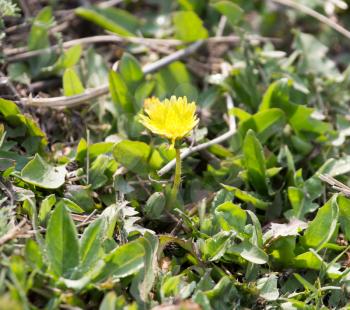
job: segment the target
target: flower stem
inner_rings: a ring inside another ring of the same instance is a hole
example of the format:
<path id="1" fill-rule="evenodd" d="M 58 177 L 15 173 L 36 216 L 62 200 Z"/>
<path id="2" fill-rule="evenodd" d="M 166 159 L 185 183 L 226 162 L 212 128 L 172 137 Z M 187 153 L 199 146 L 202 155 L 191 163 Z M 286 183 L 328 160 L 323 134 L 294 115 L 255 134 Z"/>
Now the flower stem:
<path id="1" fill-rule="evenodd" d="M 175 148 L 176 152 L 176 164 L 174 180 L 173 186 L 171 191 L 170 198 L 168 206 L 171 208 L 176 201 L 177 196 L 181 181 L 181 163 L 180 150 L 179 148 Z"/>

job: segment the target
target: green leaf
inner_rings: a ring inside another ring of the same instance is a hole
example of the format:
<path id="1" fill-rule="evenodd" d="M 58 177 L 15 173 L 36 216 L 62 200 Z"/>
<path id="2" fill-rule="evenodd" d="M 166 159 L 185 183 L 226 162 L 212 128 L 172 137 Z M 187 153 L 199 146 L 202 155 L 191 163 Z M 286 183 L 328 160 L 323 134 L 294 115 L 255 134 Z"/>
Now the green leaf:
<path id="1" fill-rule="evenodd" d="M 238 233 L 243 233 L 247 218 L 246 212 L 240 208 L 241 207 L 231 202 L 225 202 L 217 207 L 215 210 L 215 214 L 222 229 L 228 231 L 234 230 Z"/>
<path id="2" fill-rule="evenodd" d="M 271 84 L 265 93 L 259 109 L 263 111 L 273 108 L 278 108 L 284 111 L 288 121 L 297 134 L 301 134 L 305 132 L 314 133 L 312 134 L 320 135 L 325 133 L 331 129 L 329 124 L 323 122 L 313 118 L 311 116 L 314 110 L 305 106 L 296 104 L 291 102 L 290 99 L 289 93 L 292 81 L 286 79 L 282 79 Z"/>
<path id="3" fill-rule="evenodd" d="M 254 131 L 250 130 L 249 129 L 244 140 L 243 147 L 244 163 L 247 171 L 249 182 L 261 195 L 267 195 L 268 191 L 265 160 L 262 147 L 259 141 L 256 137 Z"/>
<path id="4" fill-rule="evenodd" d="M 268 262 L 268 256 L 263 250 L 249 242 L 249 241 L 246 240 L 237 245 L 231 246 L 230 251 L 236 252 L 243 258 L 252 263 L 257 264 L 264 264 Z"/>
<path id="5" fill-rule="evenodd" d="M 350 241 L 350 199 L 347 198 L 343 196 L 338 196 L 339 216 L 339 220 L 341 228 L 344 233 L 347 240 Z"/>
<path id="6" fill-rule="evenodd" d="M 322 265 L 322 261 L 312 252 L 308 251 L 308 252 L 303 253 L 296 256 L 291 262 L 292 265 L 297 268 L 308 269 L 316 270 L 320 270 L 320 269 Z"/>
<path id="7" fill-rule="evenodd" d="M 41 204 L 40 207 L 38 218 L 40 222 L 41 223 L 45 223 L 48 218 L 50 212 L 52 208 L 55 204 L 56 202 L 56 198 L 55 194 L 51 194 L 44 199 Z"/>
<path id="8" fill-rule="evenodd" d="M 308 281 L 298 274 L 296 273 L 294 273 L 295 278 L 303 285 L 306 290 L 313 292 L 318 292 L 318 289 Z"/>
<path id="9" fill-rule="evenodd" d="M 21 114 L 21 112 L 18 106 L 13 102 L 12 101 L 1 98 L 0 99 L 0 112 L 6 120 L 9 116 L 20 114 Z"/>
<path id="10" fill-rule="evenodd" d="M 66 208 L 72 212 L 80 214 L 85 212 L 85 210 L 83 209 L 77 204 L 71 200 L 66 198 L 61 198 L 56 205 L 57 206 L 62 205 L 66 207 Z"/>
<path id="11" fill-rule="evenodd" d="M 34 19 L 32 25 L 28 38 L 28 50 L 35 50 L 48 48 L 50 46 L 49 31 L 50 27 L 52 26 L 54 21 L 51 7 L 45 7 L 40 11 Z M 39 75 L 42 68 L 51 65 L 54 56 L 51 50 L 45 53 L 32 58 L 29 60 L 30 74 L 31 78 Z"/>
<path id="12" fill-rule="evenodd" d="M 71 68 L 67 68 L 64 73 L 63 78 L 63 83 L 64 95 L 67 96 L 72 96 L 80 94 L 84 92 L 84 88 L 76 72 Z"/>
<path id="13" fill-rule="evenodd" d="M 139 63 L 135 57 L 128 53 L 124 53 L 121 59 L 119 64 L 118 69 L 122 77 L 129 89 L 135 89 L 136 85 L 142 80 L 144 75 L 142 69 L 142 68 Z"/>
<path id="14" fill-rule="evenodd" d="M 187 42 L 194 41 L 207 38 L 208 34 L 207 30 L 204 28 L 202 20 L 198 16 L 195 12 L 191 11 L 179 11 L 174 13 L 173 19 L 175 30 L 175 36 L 176 38 Z"/>
<path id="15" fill-rule="evenodd" d="M 279 296 L 279 291 L 277 285 L 277 278 L 274 274 L 269 276 L 265 277 L 258 280 L 256 285 L 259 290 L 259 293 L 261 297 L 269 301 L 277 300 Z"/>
<path id="16" fill-rule="evenodd" d="M 311 222 L 306 230 L 302 239 L 305 246 L 318 249 L 321 249 L 323 245 L 329 241 L 333 234 L 336 228 L 339 214 L 339 210 L 337 202 L 337 196 L 335 195 L 322 207 L 318 211 L 316 216 L 312 222 Z"/>
<path id="17" fill-rule="evenodd" d="M 117 297 L 114 291 L 111 291 L 106 294 L 105 295 L 99 307 L 99 310 L 116 310 L 117 302 Z"/>
<path id="18" fill-rule="evenodd" d="M 103 218 L 99 218 L 93 222 L 86 228 L 80 241 L 80 267 L 83 273 L 87 271 L 100 259 L 101 259 L 104 252 L 102 248 L 102 243 L 104 235 L 104 223 Z"/>
<path id="19" fill-rule="evenodd" d="M 286 118 L 284 113 L 281 109 L 273 108 L 268 110 L 259 112 L 251 116 L 246 117 L 244 121 L 240 122 L 239 127 L 239 131 L 242 137 L 244 137 L 249 129 L 251 129 L 255 131 L 260 142 L 263 143 L 271 137 L 276 134 L 282 132 L 283 129 L 286 123 Z"/>
<path id="20" fill-rule="evenodd" d="M 102 280 L 112 276 L 114 279 L 126 277 L 139 271 L 144 265 L 144 261 L 145 249 L 140 239 L 134 240 L 121 246 L 112 251 L 105 259 L 106 264 L 100 275 L 96 279 Z"/>
<path id="21" fill-rule="evenodd" d="M 85 211 L 86 212 L 90 212 L 95 208 L 95 204 L 93 199 L 92 196 L 92 191 L 91 186 L 73 185 L 67 185 L 66 190 L 64 194 L 65 198 L 69 198 L 67 199 L 62 199 L 61 201 L 68 205 L 66 206 L 69 208 L 74 212 L 81 213 Z"/>
<path id="22" fill-rule="evenodd" d="M 70 68 L 77 64 L 77 63 L 80 59 L 82 52 L 82 46 L 80 45 L 76 45 L 71 47 L 67 50 L 63 52 L 63 56 L 62 54 L 54 66 L 54 69 L 65 69 Z"/>
<path id="23" fill-rule="evenodd" d="M 144 212 L 146 216 L 147 217 L 151 219 L 158 219 L 163 215 L 166 202 L 166 200 L 165 195 L 161 192 L 154 192 L 148 199 L 144 208 Z"/>
<path id="24" fill-rule="evenodd" d="M 227 19 L 232 26 L 235 26 L 240 19 L 242 18 L 244 11 L 236 4 L 229 1 L 219 1 L 212 4 L 211 5 L 218 11 L 222 14 L 227 17 Z"/>
<path id="25" fill-rule="evenodd" d="M 40 247 L 37 242 L 36 242 L 32 239 L 27 239 L 26 245 L 25 248 L 25 255 L 27 260 L 30 264 L 31 266 L 40 270 L 44 265 L 43 257 L 41 251 Z"/>
<path id="26" fill-rule="evenodd" d="M 89 156 L 90 160 L 94 160 L 98 155 L 104 154 L 111 153 L 115 144 L 116 143 L 108 142 L 100 142 L 88 145 L 85 139 L 81 139 L 79 142 L 77 149 L 77 153 L 75 159 L 76 160 L 82 163 L 84 161 L 87 154 L 87 150 L 89 147 Z"/>
<path id="27" fill-rule="evenodd" d="M 111 160 L 110 156 L 105 155 L 101 154 L 103 155 L 100 155 L 95 159 L 91 165 L 89 172 L 89 180 L 93 190 L 101 187 L 108 181 L 108 178 L 105 174 L 106 171 Z"/>
<path id="28" fill-rule="evenodd" d="M 117 111 L 122 112 L 133 113 L 134 111 L 134 106 L 133 99 L 127 85 L 123 79 L 120 73 L 111 70 L 109 74 L 109 88 L 114 104 L 116 105 Z"/>
<path id="29" fill-rule="evenodd" d="M 231 186 L 223 184 L 221 185 L 227 190 L 234 193 L 235 197 L 239 199 L 244 202 L 248 203 L 252 205 L 256 208 L 263 210 L 266 210 L 270 204 L 271 203 L 269 203 L 258 198 L 254 195 L 245 191 L 243 191 L 238 188 Z"/>
<path id="30" fill-rule="evenodd" d="M 133 280 L 131 288 L 131 292 L 134 297 L 139 300 L 143 302 L 147 302 L 149 298 L 149 294 L 152 289 L 155 280 L 157 275 L 157 270 L 158 266 L 157 261 L 157 254 L 158 250 L 159 242 L 158 238 L 154 235 L 148 232 L 146 232 L 144 236 L 140 241 L 143 244 L 145 253 L 144 262 L 144 267 Z"/>
<path id="31" fill-rule="evenodd" d="M 55 167 L 50 165 L 43 160 L 37 153 L 34 158 L 26 164 L 26 166 L 22 169 L 21 174 L 21 179 L 30 184 L 40 187 L 50 189 L 55 189 L 60 187 L 64 184 L 65 180 L 66 170 L 65 166 L 59 166 Z"/>
<path id="32" fill-rule="evenodd" d="M 49 7 L 45 7 L 38 13 L 33 22 L 28 39 L 28 46 L 29 50 L 42 49 L 49 46 L 49 41 L 48 30 L 52 23 L 52 9 Z"/>
<path id="33" fill-rule="evenodd" d="M 203 260 L 206 261 L 216 261 L 220 259 L 225 253 L 227 249 L 230 244 L 230 242 L 232 234 L 225 231 L 222 231 L 217 234 L 205 240 L 200 239 L 200 249 L 202 253 Z"/>
<path id="34" fill-rule="evenodd" d="M 63 205 L 58 205 L 55 209 L 49 221 L 46 236 L 46 245 L 50 268 L 54 275 L 60 277 L 70 278 L 79 264 L 79 244 L 76 229 L 73 221 L 71 218 L 69 213 Z"/>
<path id="35" fill-rule="evenodd" d="M 160 70 L 155 76 L 156 78 L 156 95 L 160 98 L 168 97 L 172 96 L 180 85 L 192 85 L 191 76 L 185 65 L 181 62 L 177 61 Z M 194 95 L 192 90 L 186 92 L 182 92 L 181 96 L 187 96 L 188 100 L 194 99 L 192 100 L 198 99 L 194 96 L 198 94 L 197 90 Z"/>
<path id="36" fill-rule="evenodd" d="M 98 25 L 106 30 L 113 32 L 121 36 L 127 37 L 130 36 L 135 36 L 135 32 L 139 26 L 139 20 L 126 11 L 114 8 L 103 9 L 93 8 L 86 8 L 80 7 L 75 10 L 75 12 L 78 16 L 83 18 Z"/>
<path id="37" fill-rule="evenodd" d="M 163 162 L 157 150 L 152 149 L 150 146 L 145 143 L 137 141 L 124 140 L 118 143 L 115 147 L 113 153 L 117 161 L 128 169 L 136 173 L 141 174 L 146 174 L 153 170 L 156 170 L 160 168 Z"/>

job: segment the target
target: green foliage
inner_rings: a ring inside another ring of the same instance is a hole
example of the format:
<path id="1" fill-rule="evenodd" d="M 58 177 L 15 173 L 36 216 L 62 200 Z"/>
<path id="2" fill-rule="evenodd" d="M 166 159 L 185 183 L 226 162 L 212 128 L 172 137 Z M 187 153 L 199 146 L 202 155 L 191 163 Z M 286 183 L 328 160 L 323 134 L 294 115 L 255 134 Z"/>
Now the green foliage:
<path id="1" fill-rule="evenodd" d="M 349 274 L 350 211 L 349 186 L 350 161 L 348 139 L 350 135 L 348 42 L 335 32 L 304 14 L 262 1 L 225 0 L 125 1 L 112 8 L 100 1 L 71 10 L 75 15 L 66 20 L 61 13 L 77 4 L 64 1 L 48 1 L 51 6 L 37 10 L 35 5 L 30 19 L 4 16 L 16 13 L 12 1 L 0 1 L 0 17 L 11 27 L 21 20 L 27 42 L 10 37 L 13 29 L 6 32 L 3 54 L 22 46 L 35 56 L 7 63 L 2 68 L 15 88 L 14 101 L 8 100 L 6 78 L 0 86 L 6 90 L 0 106 L 0 309 L 166 309 L 343 309 L 349 308 L 350 279 Z M 227 139 L 186 156 L 183 161 L 181 187 L 176 201 L 171 203 L 172 170 L 160 176 L 159 170 L 175 158 L 175 151 L 164 137 L 155 137 L 139 123 L 139 115 L 146 98 L 153 96 L 163 99 L 173 95 L 184 96 L 197 103 L 199 126 L 177 145 L 183 150 L 210 141 L 235 127 L 235 133 Z M 110 91 L 74 107 L 29 107 L 35 97 L 54 97 L 62 104 L 62 97 L 94 92 Z M 81 41 L 68 48 L 64 41 L 103 34 L 103 30 L 114 33 L 113 42 L 101 42 L 88 48 Z M 328 13 L 334 1 L 300 1 L 320 13 Z M 175 52 L 200 40 L 205 41 L 195 53 L 172 59 Z M 331 16 L 347 27 L 349 12 L 334 7 Z M 165 65 L 147 74 L 146 66 L 169 54 Z M 322 181 L 322 174 L 337 178 L 332 187 Z M 20 104 L 18 96 L 28 98 Z"/>

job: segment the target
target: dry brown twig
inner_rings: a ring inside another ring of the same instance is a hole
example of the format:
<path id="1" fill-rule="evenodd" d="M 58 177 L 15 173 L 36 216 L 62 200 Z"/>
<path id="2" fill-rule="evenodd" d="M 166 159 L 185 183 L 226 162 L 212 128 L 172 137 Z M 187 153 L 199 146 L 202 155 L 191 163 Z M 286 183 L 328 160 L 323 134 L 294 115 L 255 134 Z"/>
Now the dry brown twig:
<path id="1" fill-rule="evenodd" d="M 270 0 L 273 2 L 281 4 L 297 10 L 314 18 L 327 25 L 335 30 L 347 38 L 350 39 L 350 31 L 340 25 L 331 19 L 327 17 L 308 7 L 307 6 L 292 0 Z"/>
<path id="2" fill-rule="evenodd" d="M 347 196 L 350 196 L 350 187 L 349 187 L 337 180 L 331 176 L 326 174 L 320 174 L 319 177 L 321 180 L 329 184 L 334 189 L 342 193 Z"/>
<path id="3" fill-rule="evenodd" d="M 23 103 L 28 106 L 40 107 L 57 108 L 69 108 L 74 107 L 78 105 L 86 103 L 90 100 L 106 94 L 109 92 L 109 86 L 107 83 L 96 88 L 91 89 L 87 89 L 84 93 L 77 95 L 67 97 L 67 96 L 54 97 L 50 98 L 22 98 Z M 185 48 L 177 51 L 172 54 L 160 59 L 153 63 L 147 65 L 143 67 L 143 71 L 145 74 L 152 73 L 169 64 L 175 61 L 192 54 L 202 46 L 203 41 L 198 41 Z"/>
<path id="4" fill-rule="evenodd" d="M 20 234 L 23 227 L 26 223 L 28 221 L 24 218 L 25 219 L 22 219 L 20 223 L 8 231 L 5 235 L 0 238 L 0 246 L 13 239 L 14 239 Z"/>

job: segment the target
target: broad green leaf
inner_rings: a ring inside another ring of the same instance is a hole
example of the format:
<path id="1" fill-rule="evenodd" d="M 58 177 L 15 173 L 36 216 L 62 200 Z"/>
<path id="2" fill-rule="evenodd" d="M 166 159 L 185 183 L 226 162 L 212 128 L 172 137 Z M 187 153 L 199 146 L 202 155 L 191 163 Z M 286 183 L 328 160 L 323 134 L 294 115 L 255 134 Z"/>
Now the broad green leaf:
<path id="1" fill-rule="evenodd" d="M 268 110 L 259 112 L 251 116 L 244 118 L 246 119 L 239 124 L 239 131 L 242 137 L 244 137 L 249 129 L 251 129 L 255 131 L 260 142 L 263 143 L 271 137 L 276 134 L 282 132 L 283 129 L 286 123 L 286 118 L 284 113 L 281 109 L 273 108 Z"/>
<path id="2" fill-rule="evenodd" d="M 143 302 L 147 302 L 149 298 L 149 294 L 151 291 L 155 281 L 157 274 L 158 269 L 157 256 L 159 242 L 158 238 L 154 235 L 148 232 L 146 232 L 144 236 L 140 241 L 144 247 L 145 254 L 144 259 L 144 267 L 133 280 L 131 288 L 131 292 L 134 297 L 138 300 Z"/>
<path id="3" fill-rule="evenodd" d="M 264 264 L 268 262 L 268 256 L 263 250 L 249 242 L 249 241 L 245 240 L 239 244 L 231 247 L 230 250 L 231 251 L 238 253 L 241 257 L 252 263 L 257 264 Z"/>
<path id="4" fill-rule="evenodd" d="M 254 228 L 251 239 L 250 240 L 254 245 L 259 247 L 260 248 L 264 247 L 263 246 L 263 238 L 261 225 L 255 213 L 250 210 L 246 210 L 246 211 L 249 215 L 251 219 Z"/>
<path id="5" fill-rule="evenodd" d="M 249 193 L 245 191 L 240 190 L 239 188 L 227 185 L 222 184 L 223 187 L 227 190 L 234 193 L 235 197 L 239 199 L 244 202 L 248 203 L 259 209 L 266 210 L 270 204 L 270 203 L 267 202 L 260 199 L 251 193 Z"/>
<path id="6" fill-rule="evenodd" d="M 222 231 L 217 234 L 205 240 L 200 239 L 200 250 L 201 250 L 204 261 L 216 261 L 220 259 L 225 253 L 230 243 L 231 238 L 232 234 L 224 231 Z"/>
<path id="7" fill-rule="evenodd" d="M 252 130 L 249 130 L 246 135 L 244 140 L 243 147 L 244 163 L 247 171 L 249 182 L 260 194 L 266 196 L 268 193 L 268 188 L 267 181 L 265 160 L 262 147 L 259 141 Z"/>
<path id="8" fill-rule="evenodd" d="M 312 117 L 313 109 L 309 108 L 305 106 L 296 104 L 291 102 L 289 93 L 292 81 L 285 79 L 281 79 L 271 84 L 265 93 L 259 109 L 260 111 L 264 111 L 273 108 L 278 108 L 283 110 L 290 124 L 297 134 L 301 134 L 305 132 L 312 133 L 318 135 L 323 134 L 330 130 L 330 125 L 326 123 L 313 118 Z"/>
<path id="9" fill-rule="evenodd" d="M 55 70 L 64 69 L 70 68 L 77 64 L 77 63 L 80 59 L 82 52 L 82 46 L 80 45 L 76 45 L 71 47 L 67 50 L 63 52 L 63 53 L 57 61 L 54 67 Z"/>
<path id="10" fill-rule="evenodd" d="M 134 89 L 137 84 L 142 80 L 144 74 L 143 73 L 142 68 L 139 63 L 135 57 L 128 53 L 124 53 L 120 61 L 118 68 L 118 70 L 129 89 Z"/>
<path id="11" fill-rule="evenodd" d="M 158 219 L 163 215 L 166 202 L 166 199 L 164 193 L 160 192 L 154 192 L 148 199 L 144 208 L 144 212 L 146 216 L 147 217 L 151 219 Z"/>
<path id="12" fill-rule="evenodd" d="M 141 240 L 137 239 L 137 240 L 129 242 L 117 248 L 107 255 L 105 259 L 106 264 L 100 275 L 97 278 L 102 280 L 112 276 L 114 279 L 126 277 L 139 271 L 144 265 L 144 261 L 145 251 L 143 246 Z"/>
<path id="13" fill-rule="evenodd" d="M 210 302 L 210 309 L 231 309 L 234 302 L 239 298 L 240 294 L 234 284 L 231 278 L 227 275 L 223 275 L 219 282 L 211 289 L 204 292 L 205 296 L 207 297 Z"/>
<path id="14" fill-rule="evenodd" d="M 92 187 L 92 189 L 96 189 L 102 187 L 108 180 L 108 178 L 105 173 L 111 160 L 111 157 L 101 154 L 103 155 L 100 155 L 95 159 L 91 165 L 89 172 L 89 181 Z"/>
<path id="15" fill-rule="evenodd" d="M 98 155 L 104 154 L 111 153 L 115 144 L 116 143 L 110 142 L 100 142 L 88 145 L 87 146 L 87 142 L 85 139 L 81 139 L 77 147 L 77 153 L 75 159 L 76 160 L 83 163 L 87 155 L 87 150 L 88 150 L 90 161 L 95 159 Z"/>
<path id="16" fill-rule="evenodd" d="M 270 257 L 273 264 L 278 267 L 286 267 L 286 268 L 291 265 L 295 256 L 294 249 L 295 251 L 296 241 L 296 237 L 294 236 L 290 236 L 286 237 L 280 237 L 273 241 L 271 243 L 268 250 L 269 256 Z"/>
<path id="17" fill-rule="evenodd" d="M 135 112 L 134 111 L 134 105 L 132 95 L 129 90 L 127 85 L 122 77 L 120 73 L 111 70 L 109 74 L 109 88 L 114 104 L 116 105 L 117 111 L 131 113 Z"/>
<path id="18" fill-rule="evenodd" d="M 38 13 L 33 22 L 28 39 L 28 48 L 31 50 L 41 49 L 49 46 L 49 43 L 48 30 L 52 23 L 52 9 L 49 7 L 45 7 Z"/>
<path id="19" fill-rule="evenodd" d="M 272 275 L 262 278 L 259 279 L 256 284 L 258 289 L 259 289 L 259 293 L 261 297 L 269 301 L 277 300 L 279 296 L 279 291 L 277 286 L 277 282 L 278 280 L 276 276 L 272 274 Z"/>
<path id="20" fill-rule="evenodd" d="M 65 203 L 68 208 L 77 213 L 90 212 L 95 208 L 95 203 L 92 197 L 92 191 L 91 186 L 75 185 L 67 185 L 65 193 L 64 192 L 65 199 L 63 199 L 59 202 Z"/>
<path id="21" fill-rule="evenodd" d="M 18 106 L 13 102 L 12 101 L 1 98 L 0 99 L 0 114 L 2 114 L 6 120 L 9 116 L 20 114 L 21 114 L 21 112 Z"/>
<path id="22" fill-rule="evenodd" d="M 48 218 L 50 212 L 52 208 L 55 204 L 56 202 L 56 198 L 55 194 L 51 194 L 44 199 L 41 204 L 40 207 L 38 218 L 40 222 L 41 223 L 45 223 Z"/>
<path id="23" fill-rule="evenodd" d="M 84 88 L 76 72 L 71 68 L 67 68 L 64 73 L 63 78 L 63 83 L 64 95 L 67 96 L 72 96 L 80 94 L 84 92 Z"/>
<path id="24" fill-rule="evenodd" d="M 212 4 L 213 7 L 222 14 L 227 17 L 227 19 L 232 26 L 235 26 L 237 23 L 241 18 L 244 12 L 243 11 L 238 5 L 230 1 L 219 1 Z"/>
<path id="25" fill-rule="evenodd" d="M 38 151 L 42 151 L 47 144 L 47 139 L 45 134 L 40 128 L 36 122 L 29 116 L 21 114 L 20 110 L 14 102 L 0 98 L 0 115 L 2 115 L 6 121 L 6 123 L 18 130 L 23 130 L 23 135 L 27 136 L 22 142 L 22 146 L 25 147 L 30 154 Z"/>
<path id="26" fill-rule="evenodd" d="M 160 70 L 155 76 L 156 82 L 156 95 L 160 98 L 168 97 L 173 96 L 175 92 L 179 85 L 192 85 L 191 80 L 191 76 L 185 65 L 181 62 L 177 61 Z M 193 99 L 194 100 L 192 92 L 184 92 L 181 96 L 186 95 L 189 100 Z"/>
<path id="27" fill-rule="evenodd" d="M 217 207 L 215 210 L 215 214 L 222 229 L 228 231 L 234 230 L 238 233 L 243 233 L 247 218 L 246 212 L 239 206 L 231 202 L 225 202 Z"/>
<path id="28" fill-rule="evenodd" d="M 142 174 L 146 174 L 149 172 L 160 168 L 163 162 L 157 150 L 152 149 L 150 146 L 145 143 L 137 141 L 124 140 L 118 143 L 115 147 L 113 153 L 117 161 L 124 166 L 130 170 L 136 173 Z"/>
<path id="29" fill-rule="evenodd" d="M 60 187 L 64 184 L 65 180 L 66 170 L 65 166 L 59 166 L 55 167 L 50 165 L 41 158 L 37 153 L 34 158 L 26 164 L 26 166 L 22 169 L 21 174 L 21 179 L 30 184 L 40 187 L 50 189 L 55 189 Z"/>
<path id="30" fill-rule="evenodd" d="M 52 9 L 49 7 L 45 7 L 40 11 L 34 19 L 32 25 L 28 38 L 28 50 L 35 50 L 47 48 L 50 46 L 49 34 L 49 30 L 53 23 L 53 18 Z M 52 52 L 48 52 L 30 59 L 29 65 L 30 67 L 31 75 L 34 76 L 38 75 L 40 71 L 43 67 L 47 66 L 51 63 L 52 59 Z"/>
<path id="31" fill-rule="evenodd" d="M 194 41 L 202 39 L 206 39 L 208 37 L 208 33 L 204 26 L 202 21 L 195 12 L 191 11 L 179 11 L 174 13 L 173 19 L 175 30 L 175 36 L 176 38 L 187 42 Z"/>
<path id="32" fill-rule="evenodd" d="M 339 216 L 339 220 L 341 228 L 347 240 L 350 241 L 350 201 L 349 199 L 345 197 L 340 195 L 339 197 L 338 195 Z"/>
<path id="33" fill-rule="evenodd" d="M 79 244 L 76 229 L 73 221 L 71 218 L 69 213 L 63 205 L 58 205 L 55 209 L 49 221 L 45 240 L 50 267 L 55 276 L 60 277 L 70 278 L 79 264 Z"/>
<path id="34" fill-rule="evenodd" d="M 298 268 L 307 269 L 318 270 L 320 269 L 322 265 L 322 261 L 312 252 L 308 251 L 308 252 L 303 253 L 296 256 L 291 263 L 294 267 Z"/>
<path id="35" fill-rule="evenodd" d="M 36 268 L 40 270 L 44 265 L 43 256 L 40 247 L 37 242 L 32 239 L 27 239 L 27 240 L 25 248 L 25 256 L 30 265 L 34 268 Z"/>
<path id="36" fill-rule="evenodd" d="M 336 228 L 339 214 L 339 210 L 337 202 L 337 196 L 333 196 L 324 206 L 319 209 L 315 218 L 309 225 L 304 234 L 303 239 L 303 243 L 308 247 L 319 249 L 321 249 L 323 245 L 329 241 L 333 234 Z"/>
<path id="37" fill-rule="evenodd" d="M 105 295 L 99 307 L 99 310 L 115 310 L 116 308 L 117 301 L 117 297 L 114 291 L 111 291 L 106 294 Z"/>
<path id="38" fill-rule="evenodd" d="M 93 8 L 86 8 L 80 7 L 75 10 L 75 12 L 78 16 L 83 18 L 98 25 L 106 30 L 113 32 L 121 36 L 125 36 L 126 37 L 130 36 L 134 36 L 137 29 L 139 25 L 139 21 L 132 15 L 126 11 L 114 8 L 103 9 Z"/>
<path id="39" fill-rule="evenodd" d="M 80 267 L 83 273 L 88 270 L 100 259 L 101 259 L 103 254 L 102 243 L 104 235 L 104 222 L 103 218 L 99 218 L 93 222 L 86 228 L 80 241 Z"/>

